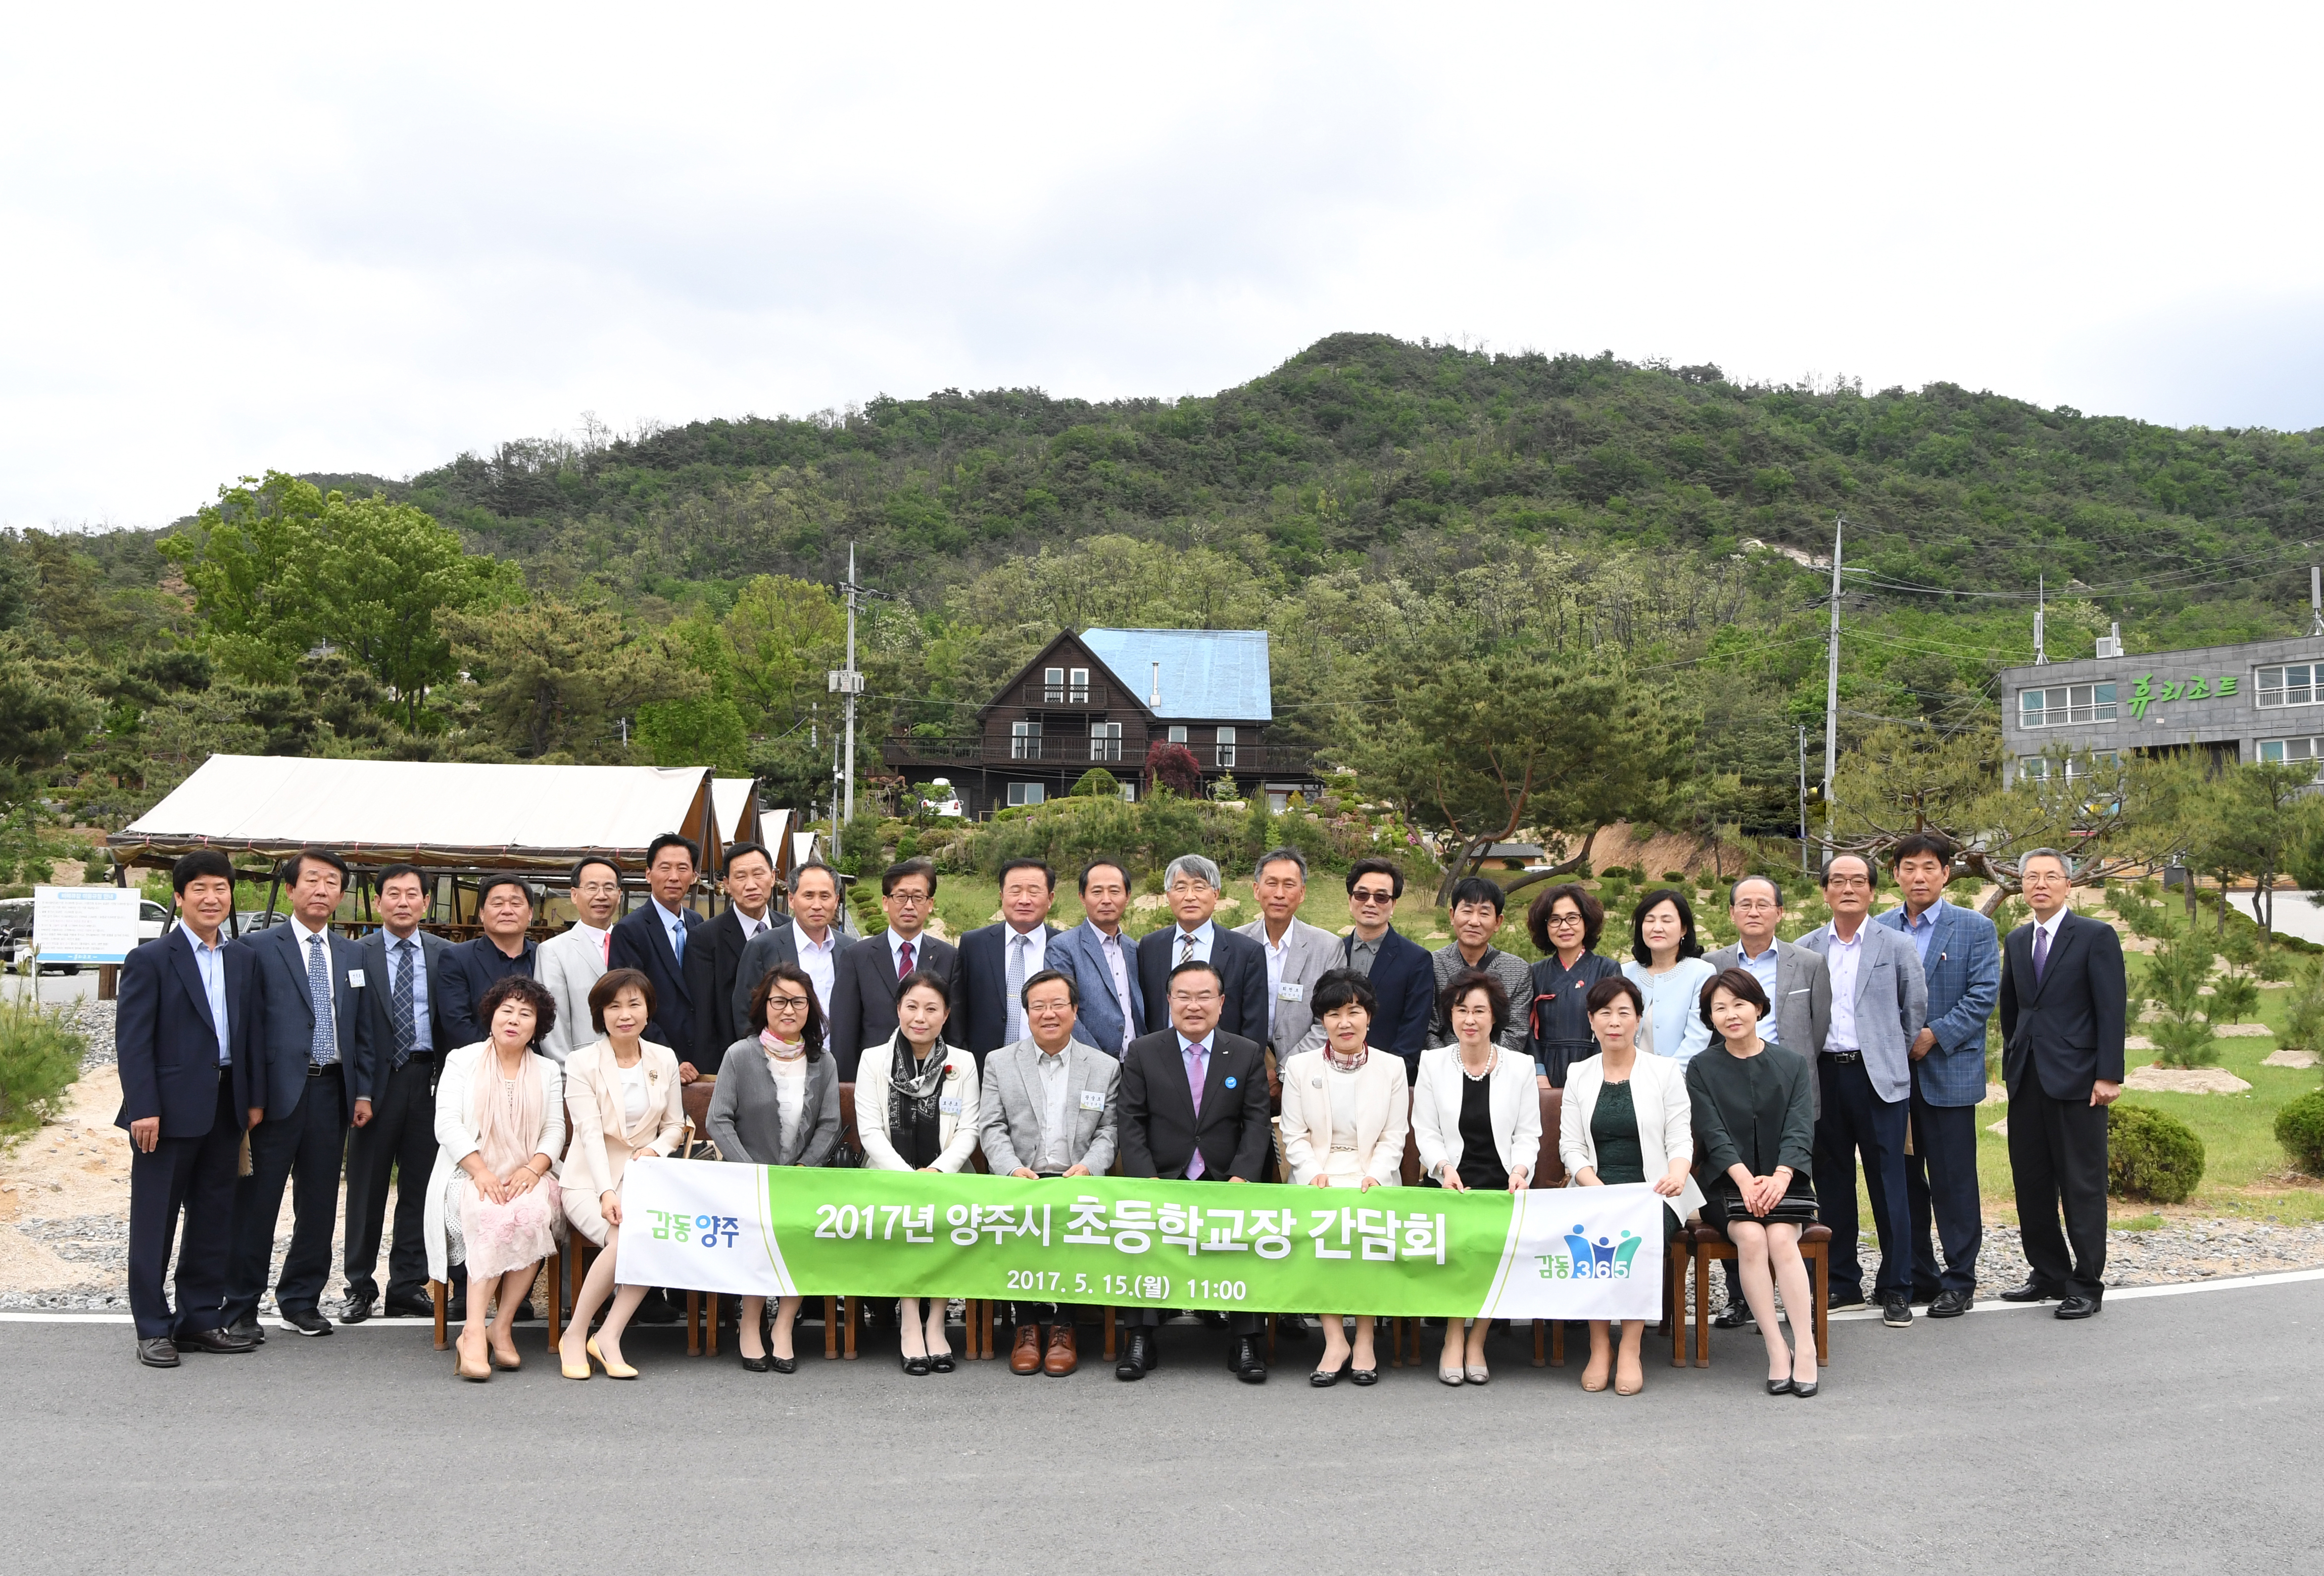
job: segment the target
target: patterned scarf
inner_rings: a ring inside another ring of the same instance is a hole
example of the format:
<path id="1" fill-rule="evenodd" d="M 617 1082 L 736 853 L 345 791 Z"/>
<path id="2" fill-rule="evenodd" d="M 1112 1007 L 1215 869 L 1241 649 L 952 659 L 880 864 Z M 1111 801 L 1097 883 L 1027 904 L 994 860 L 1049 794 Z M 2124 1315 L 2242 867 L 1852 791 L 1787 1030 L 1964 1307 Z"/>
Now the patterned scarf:
<path id="1" fill-rule="evenodd" d="M 895 1036 L 889 1103 L 889 1130 L 891 1136 L 907 1132 L 915 1122 L 936 1120 L 948 1057 L 946 1047 L 940 1042 L 933 1046 L 925 1063 L 920 1062 L 908 1038 L 900 1031 Z"/>
<path id="2" fill-rule="evenodd" d="M 1323 1048 L 1331 1065 L 1342 1072 L 1352 1073 L 1361 1068 L 1367 1061 L 1370 1052 L 1369 1046 L 1360 1047 L 1352 1055 L 1345 1056 L 1327 1043 Z"/>

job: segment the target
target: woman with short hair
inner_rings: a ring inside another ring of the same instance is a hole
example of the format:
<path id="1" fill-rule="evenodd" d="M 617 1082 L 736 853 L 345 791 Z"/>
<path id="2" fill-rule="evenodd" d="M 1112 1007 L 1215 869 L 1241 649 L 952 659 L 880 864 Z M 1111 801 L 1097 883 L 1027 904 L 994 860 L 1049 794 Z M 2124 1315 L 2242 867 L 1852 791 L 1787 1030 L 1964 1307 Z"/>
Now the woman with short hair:
<path id="1" fill-rule="evenodd" d="M 1618 974 L 1617 963 L 1595 952 L 1606 917 L 1600 899 L 1577 882 L 1566 882 L 1551 887 L 1534 900 L 1526 915 L 1529 932 L 1542 956 L 1531 968 L 1531 999 L 1527 1005 L 1528 1043 L 1538 1073 L 1552 1086 L 1563 1088 L 1570 1064 L 1594 1053 L 1586 1004 L 1588 990 L 1600 980 Z"/>
<path id="2" fill-rule="evenodd" d="M 565 1064 L 567 1106 L 573 1130 L 561 1191 L 568 1224 L 599 1249 L 577 1294 L 560 1346 L 561 1372 L 568 1379 L 587 1380 L 593 1358 L 611 1378 L 633 1379 L 639 1371 L 624 1360 L 619 1339 L 650 1286 L 614 1283 L 622 1217 L 621 1189 L 630 1160 L 665 1157 L 677 1150 L 684 1130 L 679 1062 L 673 1049 L 642 1039 L 656 1009 L 655 986 L 643 972 L 622 967 L 600 976 L 586 999 L 597 1040 L 571 1051 Z M 611 1297 L 611 1304 L 595 1336 L 589 1335 L 590 1318 Z"/>
<path id="3" fill-rule="evenodd" d="M 751 992 L 747 1014 L 753 1034 L 729 1046 L 721 1064 L 705 1127 L 724 1161 L 773 1166 L 820 1166 L 827 1163 L 840 1137 L 841 1122 L 835 1060 L 826 1053 L 823 1022 L 811 978 L 795 963 L 779 963 L 766 972 Z M 740 1364 L 746 1371 L 794 1373 L 797 1356 L 788 1350 L 802 1297 L 781 1296 L 767 1342 L 761 1343 L 767 1298 L 742 1297 L 737 1340 Z"/>
<path id="4" fill-rule="evenodd" d="M 1359 1190 L 1400 1185 L 1411 1095 L 1401 1059 L 1367 1043 L 1378 1004 L 1368 978 L 1355 970 L 1331 969 L 1316 982 L 1311 1006 L 1326 1036 L 1323 1046 L 1292 1056 L 1282 1064 L 1282 1139 L 1293 1184 Z M 1370 1386 L 1378 1379 L 1373 1315 L 1357 1314 L 1352 1351 L 1343 1328 L 1344 1313 L 1322 1314 L 1325 1345 L 1322 1364 L 1311 1374 L 1311 1385 L 1328 1388 L 1345 1369 L 1357 1386 Z"/>
<path id="5" fill-rule="evenodd" d="M 1686 1067 L 1696 1147 L 1710 1179 L 1702 1219 L 1720 1221 L 1737 1251 L 1738 1276 L 1767 1348 L 1769 1396 L 1812 1396 L 1819 1389 L 1812 1319 L 1813 1300 L 1798 1241 L 1802 1230 L 1814 1221 L 1816 1205 L 1810 1175 L 1813 1146 L 1812 1069 L 1800 1054 L 1760 1040 L 1756 1028 L 1770 1007 L 1758 981 L 1745 970 L 1729 967 L 1702 987 L 1700 1011 L 1720 1038 Z M 1787 1315 L 1808 1325 L 1794 1324 L 1796 1350 L 1788 1348 L 1778 1326 L 1775 1295 L 1779 1286 Z"/>
<path id="6" fill-rule="evenodd" d="M 1637 986 L 1642 995 L 1645 1028 L 1638 1040 L 1642 1048 L 1684 1066 L 1709 1043 L 1711 1033 L 1700 1016 L 1700 991 L 1717 971 L 1705 960 L 1697 935 L 1695 917 L 1683 893 L 1665 888 L 1645 895 L 1632 911 L 1632 960 L 1621 964 L 1621 973 Z"/>
<path id="7" fill-rule="evenodd" d="M 451 1261 L 466 1265 L 467 1317 L 456 1342 L 456 1370 L 464 1380 L 489 1381 L 494 1365 L 513 1371 L 522 1365 L 512 1341 L 517 1306 L 528 1297 L 541 1262 L 554 1251 L 563 1223 L 557 1174 L 565 1140 L 562 1070 L 537 1048 L 555 1021 L 555 1003 L 548 990 L 526 975 L 509 975 L 490 985 L 476 1008 L 488 1038 L 451 1051 L 445 1058 L 438 1086 L 434 1130 L 439 1145 L 426 1209 L 430 1277 L 447 1283 Z"/>

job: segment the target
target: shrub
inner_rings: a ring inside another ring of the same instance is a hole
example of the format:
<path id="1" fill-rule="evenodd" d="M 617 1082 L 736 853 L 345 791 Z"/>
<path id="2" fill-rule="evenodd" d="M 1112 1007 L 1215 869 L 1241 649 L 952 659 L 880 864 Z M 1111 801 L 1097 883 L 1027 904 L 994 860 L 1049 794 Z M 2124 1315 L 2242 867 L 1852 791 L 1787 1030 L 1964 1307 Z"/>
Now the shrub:
<path id="1" fill-rule="evenodd" d="M 2202 1178 L 2206 1157 L 2201 1139 L 2187 1124 L 2159 1110 L 2118 1101 L 2108 1108 L 2108 1192 L 2116 1197 L 2179 1204 L 2190 1197 Z"/>
<path id="2" fill-rule="evenodd" d="M 37 1129 L 43 1122 L 61 1117 L 63 1091 L 78 1077 L 87 1039 L 60 1010 L 42 1009 L 27 1000 L 0 1004 L 0 1140 L 19 1138 Z"/>
<path id="3" fill-rule="evenodd" d="M 1148 760 L 1150 781 L 1154 789 L 1166 789 L 1182 798 L 1194 798 L 1201 796 L 1202 785 L 1199 767 L 1192 751 L 1183 744 L 1167 742 L 1149 748 Z"/>
<path id="4" fill-rule="evenodd" d="M 1072 797 L 1120 797 L 1120 784 L 1117 779 L 1102 767 L 1093 767 L 1084 773 L 1075 782 L 1071 791 Z"/>
<path id="5" fill-rule="evenodd" d="M 2324 960 L 2310 959 L 2296 971 L 2288 996 L 2285 1025 L 2277 1037 L 2279 1044 L 2287 1047 L 2324 1052 Z"/>
<path id="6" fill-rule="evenodd" d="M 2166 1067 L 2192 1068 L 2216 1063 L 2218 1054 L 2209 1018 L 2202 1012 L 2200 991 L 2208 974 L 2211 957 L 2209 938 L 2182 934 L 2159 945 L 2150 956 L 2144 980 L 2146 999 L 2156 1010 L 2159 1018 L 2152 1026 L 2152 1037 L 2157 1047 L 2156 1063 Z"/>
<path id="7" fill-rule="evenodd" d="M 2324 1176 L 2324 1090 L 2313 1091 L 2291 1102 L 2279 1112 L 2274 1126 L 2274 1136 L 2299 1169 L 2308 1175 Z"/>

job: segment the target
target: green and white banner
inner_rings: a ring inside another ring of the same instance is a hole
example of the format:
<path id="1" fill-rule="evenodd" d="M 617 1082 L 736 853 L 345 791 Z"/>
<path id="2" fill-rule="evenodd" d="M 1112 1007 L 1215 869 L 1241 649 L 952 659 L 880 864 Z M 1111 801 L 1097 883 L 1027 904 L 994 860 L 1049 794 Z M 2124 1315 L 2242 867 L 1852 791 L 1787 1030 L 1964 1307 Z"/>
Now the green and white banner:
<path id="1" fill-rule="evenodd" d="M 856 1169 L 766 1167 L 699 1161 L 641 1160 L 625 1170 L 617 1272 L 621 1282 L 759 1295 L 936 1296 L 1178 1308 L 1565 1319 L 1660 1317 L 1665 1269 L 1663 1201 L 1645 1184 L 1485 1194 L 1414 1188 L 1342 1189 L 1093 1177 L 1047 1180 Z"/>

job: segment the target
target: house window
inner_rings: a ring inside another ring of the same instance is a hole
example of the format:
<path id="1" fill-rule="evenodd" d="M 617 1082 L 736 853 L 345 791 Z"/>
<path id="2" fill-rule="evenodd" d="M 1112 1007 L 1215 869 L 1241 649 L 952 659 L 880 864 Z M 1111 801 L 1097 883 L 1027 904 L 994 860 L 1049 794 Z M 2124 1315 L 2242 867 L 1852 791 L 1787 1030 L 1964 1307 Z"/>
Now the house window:
<path id="1" fill-rule="evenodd" d="M 2116 686 L 2110 682 L 2020 690 L 2021 724 L 2028 728 L 2116 721 Z"/>
<path id="2" fill-rule="evenodd" d="M 2262 763 L 2309 766 L 2313 770 L 2314 780 L 2324 782 L 2324 740 L 2311 737 L 2264 740 L 2257 744 L 2257 758 Z"/>
<path id="3" fill-rule="evenodd" d="M 1085 668 L 1075 668 L 1069 670 L 1068 704 L 1085 705 L 1089 703 L 1089 670 Z"/>
<path id="4" fill-rule="evenodd" d="M 2094 765 L 2112 766 L 2117 763 L 2117 756 L 2110 751 L 2084 757 L 2070 755 L 2063 760 L 2061 768 L 2050 757 L 2043 755 L 2020 757 L 2020 774 L 2022 781 L 2046 782 L 2060 777 L 2068 783 L 2089 778 Z"/>
<path id="5" fill-rule="evenodd" d="M 1010 758 L 1016 760 L 1038 760 L 1042 758 L 1042 723 L 1036 720 L 1011 723 Z"/>
<path id="6" fill-rule="evenodd" d="M 1188 728 L 1184 725 L 1172 725 L 1167 728 L 1167 742 L 1182 745 L 1188 742 Z"/>
<path id="7" fill-rule="evenodd" d="M 2262 707 L 2313 705 L 2324 700 L 2324 664 L 2301 664 L 2256 668 L 2257 705 Z"/>
<path id="8" fill-rule="evenodd" d="M 1221 726 L 1216 731 L 1217 765 L 1222 769 L 1231 769 L 1237 764 L 1236 730 L 1231 727 Z"/>
<path id="9" fill-rule="evenodd" d="M 1044 685 L 1044 701 L 1052 704 L 1062 704 L 1065 698 L 1065 670 L 1061 668 L 1048 668 L 1045 669 Z"/>
<path id="10" fill-rule="evenodd" d="M 1090 723 L 1090 760 L 1103 762 L 1119 762 L 1121 758 L 1122 724 L 1117 721 Z"/>
<path id="11" fill-rule="evenodd" d="M 1046 800 L 1045 786 L 1040 783 L 1012 782 L 1007 785 L 1007 803 L 1010 807 L 1042 805 Z"/>
<path id="12" fill-rule="evenodd" d="M 1126 781 L 1120 784 L 1120 793 L 1123 801 L 1133 804 L 1137 803 L 1137 788 L 1134 782 Z"/>

